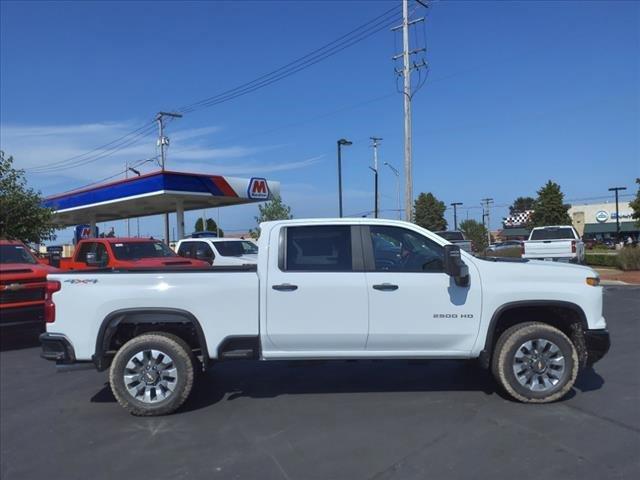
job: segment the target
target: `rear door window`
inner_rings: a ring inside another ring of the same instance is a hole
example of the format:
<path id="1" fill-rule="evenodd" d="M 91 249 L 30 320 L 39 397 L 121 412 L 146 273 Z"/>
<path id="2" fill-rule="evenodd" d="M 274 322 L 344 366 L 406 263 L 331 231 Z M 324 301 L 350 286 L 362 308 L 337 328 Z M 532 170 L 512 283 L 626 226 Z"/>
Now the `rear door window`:
<path id="1" fill-rule="evenodd" d="M 285 271 L 325 271 L 342 272 L 353 271 L 353 259 L 351 237 L 351 227 L 347 225 L 324 225 L 320 226 L 310 226 L 288 227 L 286 233 L 286 248 Z"/>

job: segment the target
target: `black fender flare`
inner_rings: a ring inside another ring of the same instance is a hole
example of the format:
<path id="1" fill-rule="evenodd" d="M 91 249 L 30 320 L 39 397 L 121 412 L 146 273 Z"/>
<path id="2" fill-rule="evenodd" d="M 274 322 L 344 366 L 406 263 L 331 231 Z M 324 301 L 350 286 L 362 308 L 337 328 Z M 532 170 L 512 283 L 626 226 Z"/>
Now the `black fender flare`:
<path id="1" fill-rule="evenodd" d="M 203 367 L 206 368 L 209 360 L 206 338 L 199 321 L 192 313 L 181 309 L 158 307 L 144 307 L 142 308 L 130 308 L 117 310 L 111 313 L 104 318 L 99 329 L 96 341 L 95 353 L 93 357 L 93 361 L 98 370 L 105 370 L 109 365 L 105 358 L 108 347 L 112 337 L 120 324 L 145 324 L 160 323 L 191 324 L 194 326 L 202 352 L 203 363 Z"/>
<path id="2" fill-rule="evenodd" d="M 572 302 L 555 300 L 527 300 L 523 301 L 517 301 L 505 303 L 496 309 L 491 318 L 487 331 L 484 348 L 480 354 L 480 359 L 484 367 L 488 368 L 494 344 L 494 335 L 497 322 L 500 317 L 506 312 L 513 309 L 525 307 L 553 307 L 567 309 L 574 311 L 578 315 L 583 330 L 588 330 L 588 325 L 586 316 L 582 308 L 578 305 Z"/>

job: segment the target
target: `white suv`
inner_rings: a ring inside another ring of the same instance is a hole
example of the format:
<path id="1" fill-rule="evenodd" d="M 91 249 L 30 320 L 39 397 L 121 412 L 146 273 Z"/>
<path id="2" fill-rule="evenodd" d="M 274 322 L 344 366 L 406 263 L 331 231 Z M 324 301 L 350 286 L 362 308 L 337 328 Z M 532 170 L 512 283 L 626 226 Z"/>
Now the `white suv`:
<path id="1" fill-rule="evenodd" d="M 257 264 L 258 246 L 250 240 L 231 238 L 203 237 L 201 238 L 189 238 L 180 240 L 176 246 L 176 250 L 179 256 L 197 259 L 204 260 L 216 266 L 233 266 L 251 264 Z"/>

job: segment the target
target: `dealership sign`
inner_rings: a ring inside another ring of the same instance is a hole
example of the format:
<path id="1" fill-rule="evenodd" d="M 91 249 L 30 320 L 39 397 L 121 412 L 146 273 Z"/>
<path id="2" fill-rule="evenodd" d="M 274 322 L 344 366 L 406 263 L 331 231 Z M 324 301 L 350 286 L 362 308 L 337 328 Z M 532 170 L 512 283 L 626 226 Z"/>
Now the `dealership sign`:
<path id="1" fill-rule="evenodd" d="M 608 212 L 604 210 L 599 210 L 601 211 L 596 212 L 595 218 L 599 223 L 603 223 L 607 221 L 609 218 L 609 214 Z"/>
<path id="2" fill-rule="evenodd" d="M 604 223 L 610 220 L 615 221 L 617 217 L 620 220 L 631 220 L 632 216 L 632 212 L 620 212 L 617 216 L 616 212 L 609 212 L 605 210 L 600 210 L 595 213 L 595 218 L 598 223 Z"/>
<path id="3" fill-rule="evenodd" d="M 268 185 L 266 179 L 262 178 L 257 178 L 255 177 L 250 179 L 248 190 L 248 197 L 252 199 L 261 200 L 265 200 L 269 198 L 269 190 Z"/>

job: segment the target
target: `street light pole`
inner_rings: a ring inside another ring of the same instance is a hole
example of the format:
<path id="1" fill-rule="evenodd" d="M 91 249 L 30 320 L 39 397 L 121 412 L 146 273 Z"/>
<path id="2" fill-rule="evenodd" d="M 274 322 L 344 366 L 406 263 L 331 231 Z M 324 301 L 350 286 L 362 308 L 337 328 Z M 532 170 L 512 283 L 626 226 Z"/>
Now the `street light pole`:
<path id="1" fill-rule="evenodd" d="M 338 173 L 338 186 L 339 208 L 339 217 L 342 218 L 343 216 L 342 189 L 342 184 L 341 161 L 341 146 L 347 146 L 352 145 L 352 142 L 342 138 L 337 141 Z"/>
<path id="2" fill-rule="evenodd" d="M 457 220 L 457 206 L 460 206 L 464 204 L 461 202 L 455 202 L 450 204 L 452 207 L 453 205 L 454 213 L 454 230 L 458 231 Z"/>
<path id="3" fill-rule="evenodd" d="M 619 211 L 619 194 L 618 192 L 622 190 L 626 190 L 626 187 L 612 187 L 607 190 L 612 191 L 616 192 L 615 193 L 616 216 L 616 239 L 618 243 L 620 240 L 620 234 Z"/>
<path id="4" fill-rule="evenodd" d="M 396 177 L 396 181 L 397 201 L 398 219 L 401 219 L 401 208 L 400 189 L 400 185 L 399 172 L 397 169 L 387 162 L 384 162 L 384 165 L 388 166 L 394 174 Z"/>

